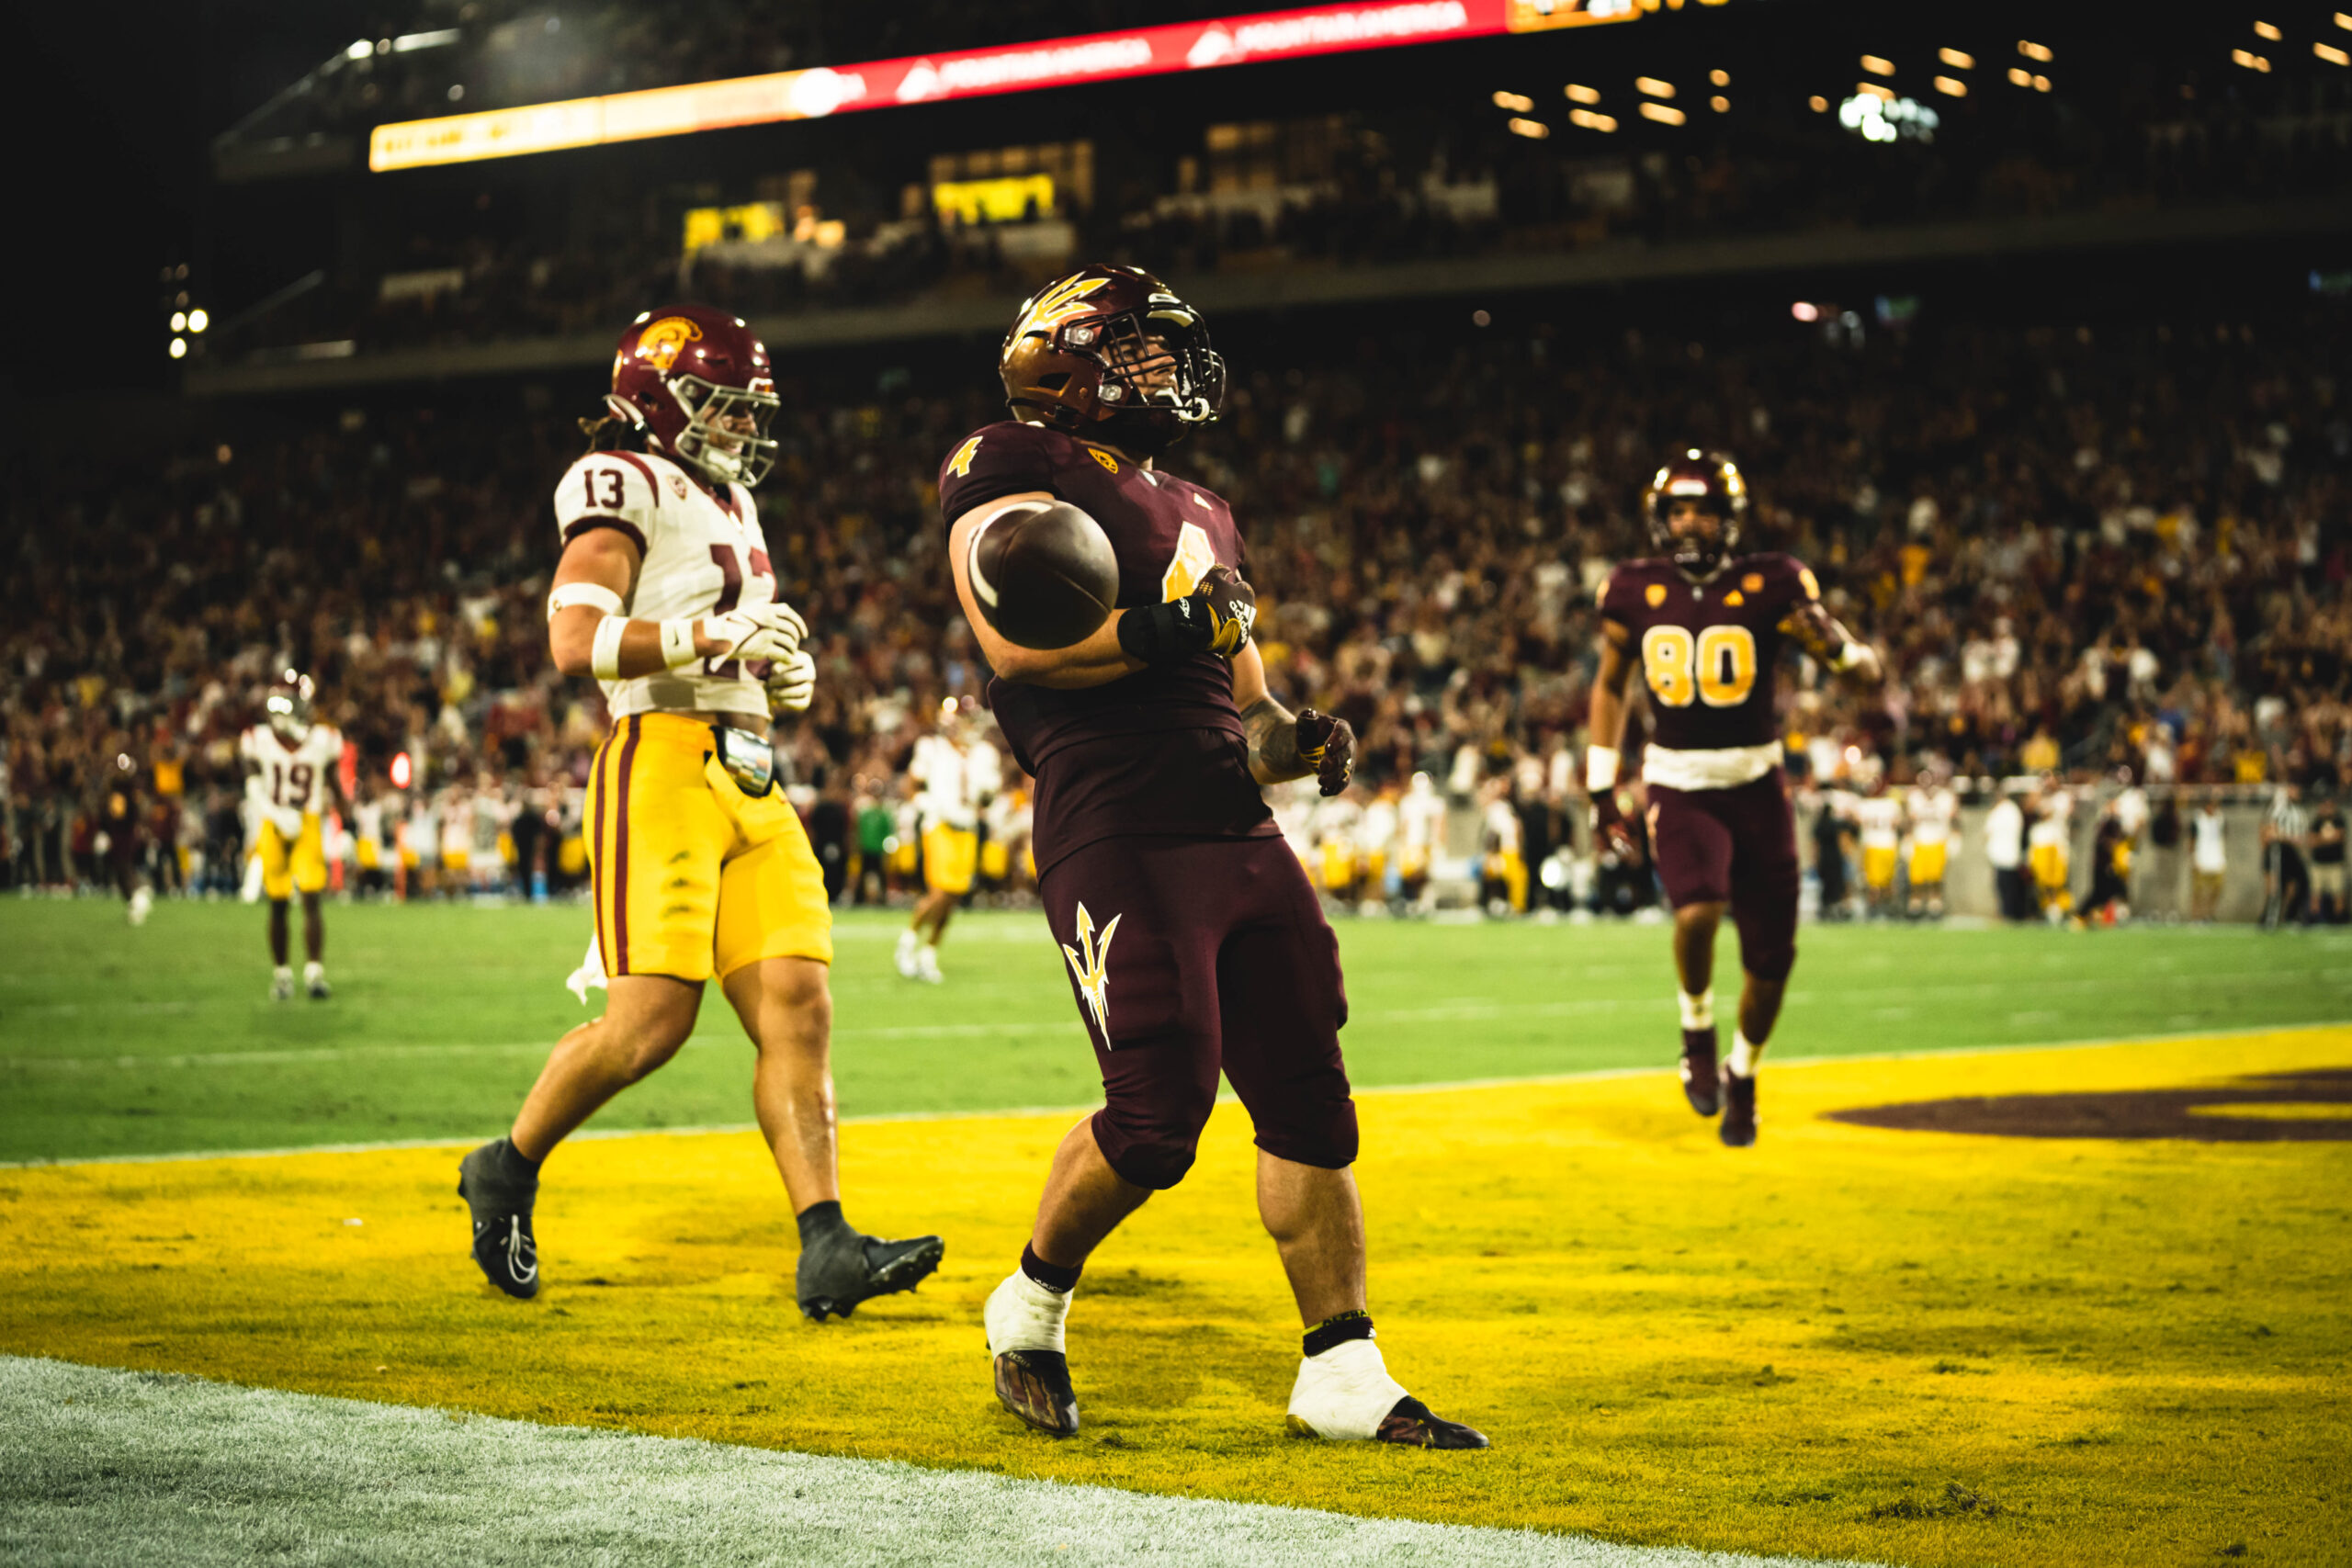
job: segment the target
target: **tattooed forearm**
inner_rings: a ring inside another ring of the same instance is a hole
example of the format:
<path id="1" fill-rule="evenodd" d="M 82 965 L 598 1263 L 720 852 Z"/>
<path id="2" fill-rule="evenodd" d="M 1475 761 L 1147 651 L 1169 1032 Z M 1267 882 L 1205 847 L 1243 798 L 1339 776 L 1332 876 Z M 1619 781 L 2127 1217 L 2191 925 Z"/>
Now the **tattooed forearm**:
<path id="1" fill-rule="evenodd" d="M 1241 712 L 1241 720 L 1250 742 L 1251 773 L 1261 785 L 1301 777 L 1314 770 L 1299 758 L 1296 742 L 1296 721 L 1295 716 L 1270 696 L 1259 700 Z"/>

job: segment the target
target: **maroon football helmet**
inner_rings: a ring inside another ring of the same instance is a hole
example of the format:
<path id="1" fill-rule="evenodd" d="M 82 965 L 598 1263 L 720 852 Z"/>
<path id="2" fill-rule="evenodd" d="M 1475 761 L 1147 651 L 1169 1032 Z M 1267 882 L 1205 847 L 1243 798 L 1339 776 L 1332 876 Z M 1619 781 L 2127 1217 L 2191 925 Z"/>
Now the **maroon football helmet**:
<path id="1" fill-rule="evenodd" d="M 615 417 L 643 435 L 648 445 L 721 485 L 732 481 L 754 488 L 773 468 L 777 444 L 767 432 L 778 404 L 768 352 L 741 319 L 710 308 L 681 304 L 640 313 L 620 338 L 613 367 L 613 389 L 605 400 Z"/>
<path id="2" fill-rule="evenodd" d="M 1747 488 L 1736 462 L 1725 454 L 1690 447 L 1660 468 L 1643 493 L 1642 505 L 1656 547 L 1684 572 L 1702 579 L 1720 570 L 1736 554 L 1741 519 L 1747 507 Z M 1675 534 L 1668 520 L 1674 502 L 1692 500 L 1719 518 L 1713 539 Z"/>
<path id="3" fill-rule="evenodd" d="M 1090 265 L 1054 281 L 1025 300 L 1001 347 L 999 366 L 1009 403 L 1017 417 L 1110 444 L 1140 457 L 1157 456 L 1191 430 L 1216 419 L 1226 389 L 1226 371 L 1199 313 L 1148 271 L 1126 266 Z"/>

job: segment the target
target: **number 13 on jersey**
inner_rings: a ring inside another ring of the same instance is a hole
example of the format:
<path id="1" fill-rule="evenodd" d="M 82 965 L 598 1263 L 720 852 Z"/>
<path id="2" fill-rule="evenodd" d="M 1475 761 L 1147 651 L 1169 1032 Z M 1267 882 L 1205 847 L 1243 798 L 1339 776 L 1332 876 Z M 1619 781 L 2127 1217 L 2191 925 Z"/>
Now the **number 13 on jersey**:
<path id="1" fill-rule="evenodd" d="M 1703 628 L 1695 636 L 1680 626 L 1653 626 L 1643 634 L 1642 650 L 1645 682 L 1657 700 L 1666 707 L 1687 707 L 1696 699 L 1712 707 L 1736 707 L 1749 697 L 1758 673 L 1758 650 L 1752 630 L 1741 625 L 1717 625 Z"/>

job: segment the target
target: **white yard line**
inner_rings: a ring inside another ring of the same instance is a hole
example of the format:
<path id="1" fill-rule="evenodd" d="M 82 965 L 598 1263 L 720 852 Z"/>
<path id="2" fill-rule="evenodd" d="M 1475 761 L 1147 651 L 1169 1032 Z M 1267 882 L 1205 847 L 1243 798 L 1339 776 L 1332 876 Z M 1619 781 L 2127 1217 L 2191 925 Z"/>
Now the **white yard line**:
<path id="1" fill-rule="evenodd" d="M 1349 1516 L 1308 1509 L 1160 1495 L 1020 1478 L 501 1420 L 449 1412 L 251 1389 L 183 1377 L 0 1356 L 0 1561 L 27 1564 L 135 1562 L 156 1568 L 209 1568 L 265 1560 L 356 1565 L 526 1564 L 585 1561 L 706 1568 L 790 1563 L 796 1568 L 1012 1562 L 1247 1568 L 1300 1563 L 1488 1568 L 1797 1568 L 1798 1560 L 1606 1543 L 1583 1537 Z M 1365 1455 L 1441 1472 L 1486 1461 L 1476 1454 Z"/>
<path id="2" fill-rule="evenodd" d="M 2222 1029 L 2201 1029 L 2028 1043 L 1840 1055 L 1770 1056 L 1766 1059 L 1776 1067 L 1973 1058 L 2052 1051 L 2101 1049 L 2181 1040 L 2248 1038 L 2267 1035 L 2352 1031 L 2352 1020 Z M 0 1162 L 0 1170 L 109 1165 L 153 1164 L 233 1158 L 271 1158 L 319 1154 L 352 1154 L 432 1148 L 461 1149 L 475 1140 L 467 1134 L 440 1137 L 226 1150 L 208 1150 Z M 1356 1097 L 1419 1095 L 1510 1087 L 1568 1085 L 1672 1075 L 1672 1067 L 1636 1066 L 1353 1088 Z M 842 1125 L 949 1122 L 1083 1114 L 1098 1108 L 1100 1101 L 1083 1103 L 841 1116 Z M 662 1127 L 586 1129 L 571 1134 L 567 1141 L 736 1134 L 758 1131 L 754 1122 Z M 1228 1090 L 1218 1095 L 1219 1105 L 1238 1102 Z"/>

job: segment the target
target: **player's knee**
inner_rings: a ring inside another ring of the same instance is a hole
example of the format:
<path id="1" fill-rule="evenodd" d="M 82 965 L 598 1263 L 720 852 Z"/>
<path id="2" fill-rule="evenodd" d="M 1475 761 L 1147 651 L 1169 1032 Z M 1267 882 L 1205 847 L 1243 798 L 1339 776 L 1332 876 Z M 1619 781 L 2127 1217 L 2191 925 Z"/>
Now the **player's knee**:
<path id="1" fill-rule="evenodd" d="M 1687 931 L 1711 932 L 1720 924 L 1724 909 L 1724 902 L 1711 899 L 1682 904 L 1673 911 L 1677 928 Z"/>
<path id="2" fill-rule="evenodd" d="M 1214 1087 L 1203 1095 L 1189 1092 L 1193 1086 L 1170 1086 L 1165 1092 L 1146 1096 L 1114 1095 L 1094 1119 L 1095 1138 L 1106 1163 L 1126 1182 L 1151 1190 L 1166 1190 L 1179 1185 L 1195 1162 L 1199 1137 L 1214 1107 Z"/>
<path id="3" fill-rule="evenodd" d="M 1792 931 L 1785 934 L 1770 933 L 1758 940 L 1742 940 L 1742 967 L 1747 974 L 1759 980 L 1778 985 L 1785 982 L 1792 970 L 1796 955 L 1796 945 Z"/>
<path id="4" fill-rule="evenodd" d="M 1260 1125 L 1255 1141 L 1261 1150 L 1281 1159 L 1326 1169 L 1340 1169 L 1354 1164 L 1359 1151 L 1359 1129 L 1355 1107 L 1343 1089 L 1337 1100 L 1317 1100 L 1290 1108 L 1278 1122 L 1271 1118 Z"/>

